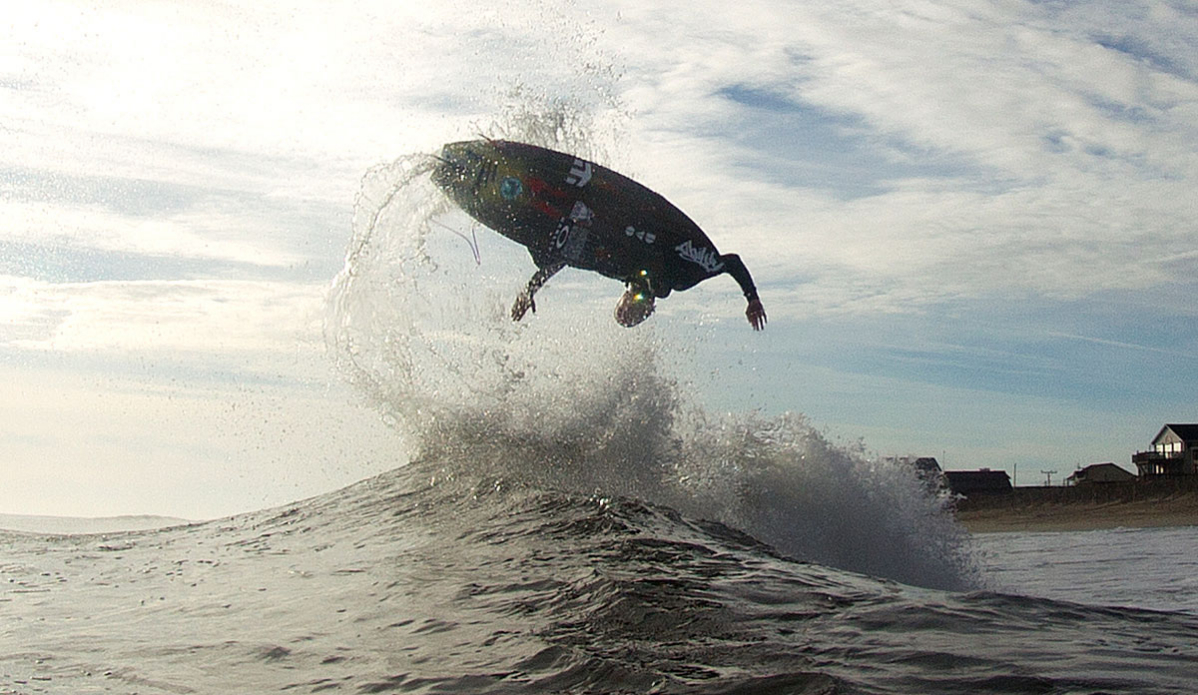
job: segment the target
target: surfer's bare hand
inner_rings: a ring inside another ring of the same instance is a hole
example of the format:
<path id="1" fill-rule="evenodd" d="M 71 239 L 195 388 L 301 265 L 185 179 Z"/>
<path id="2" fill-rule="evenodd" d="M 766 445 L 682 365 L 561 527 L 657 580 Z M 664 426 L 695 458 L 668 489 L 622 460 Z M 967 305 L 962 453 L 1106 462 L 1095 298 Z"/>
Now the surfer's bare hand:
<path id="1" fill-rule="evenodd" d="M 522 291 L 517 297 L 511 311 L 511 316 L 514 321 L 520 321 L 530 308 L 536 314 L 535 302 L 531 294 Z"/>
<path id="2" fill-rule="evenodd" d="M 746 313 L 748 320 L 755 330 L 763 330 L 767 322 L 767 317 L 761 301 L 755 298 L 749 301 Z"/>

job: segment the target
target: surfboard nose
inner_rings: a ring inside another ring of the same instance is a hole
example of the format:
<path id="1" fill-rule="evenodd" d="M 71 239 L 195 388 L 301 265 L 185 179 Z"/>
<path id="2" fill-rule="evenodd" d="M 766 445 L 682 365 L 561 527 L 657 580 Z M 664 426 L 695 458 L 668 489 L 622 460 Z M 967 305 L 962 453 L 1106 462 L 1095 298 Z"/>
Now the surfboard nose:
<path id="1" fill-rule="evenodd" d="M 486 145 L 485 141 L 465 141 L 445 144 L 439 155 L 434 156 L 437 161 L 431 176 L 434 183 L 451 195 L 455 196 L 475 194 L 484 177 L 487 161 L 494 159 L 481 150 Z"/>
<path id="2" fill-rule="evenodd" d="M 439 154 L 433 156 L 436 161 L 431 177 L 434 183 L 444 189 L 450 189 L 460 182 L 469 178 L 470 168 L 470 163 L 467 157 L 465 148 L 461 147 L 464 143 L 451 143 L 443 146 Z"/>

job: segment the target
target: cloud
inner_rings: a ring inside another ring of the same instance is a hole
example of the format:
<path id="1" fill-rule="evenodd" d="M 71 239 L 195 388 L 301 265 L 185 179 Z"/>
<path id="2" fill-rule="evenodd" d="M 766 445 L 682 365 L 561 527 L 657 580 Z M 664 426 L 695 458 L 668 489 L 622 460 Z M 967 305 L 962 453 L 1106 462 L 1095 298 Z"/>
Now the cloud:
<path id="1" fill-rule="evenodd" d="M 1174 259 L 1193 227 L 1183 202 L 1198 167 L 1193 17 L 1176 4 L 1100 3 L 1078 6 L 983 3 L 964 8 L 915 2 L 787 5 L 747 2 L 735 12 L 712 2 L 682 11 L 618 1 L 593 5 L 589 19 L 575 20 L 555 2 L 515 9 L 458 3 L 450 11 L 365 4 L 354 12 L 325 12 L 314 6 L 147 8 L 119 3 L 101 11 L 54 3 L 15 17 L 25 49 L 3 82 L 11 96 L 9 131 L 48 137 L 22 137 L 10 151 L 12 188 L 55 192 L 44 201 L 7 202 L 7 212 L 29 230 L 55 228 L 49 239 L 99 252 L 220 261 L 265 273 L 336 253 L 336 209 L 345 207 L 367 165 L 459 133 L 497 111 L 518 112 L 503 101 L 577 99 L 579 108 L 630 114 L 626 136 L 608 147 L 612 164 L 648 181 L 706 226 L 721 247 L 744 254 L 762 284 L 801 285 L 825 310 L 905 312 L 952 298 L 1034 294 L 1072 298 L 1112 288 L 1148 288 L 1186 276 L 1189 264 Z M 286 212 L 305 204 L 325 206 L 313 216 Z M 324 226 L 322 243 L 311 245 L 316 226 Z M 61 158 L 63 144 L 85 156 Z"/>
<path id="2" fill-rule="evenodd" d="M 0 330 L 0 347 L 61 353 L 86 352 L 143 355 L 161 353 L 223 353 L 235 361 L 247 353 L 259 353 L 261 360 L 277 354 L 293 354 L 298 347 L 323 351 L 318 332 L 322 317 L 325 287 L 278 283 L 241 281 L 169 281 L 50 283 L 14 277 L 0 277 L 0 313 L 4 328 Z"/>
<path id="3" fill-rule="evenodd" d="M 1132 391 L 1142 415 L 1149 391 L 1177 404 L 1193 385 L 1152 377 L 1153 359 L 1187 370 L 1193 332 L 1168 326 L 1193 318 L 1193 190 L 1198 168 L 1198 13 L 1181 1 L 927 3 L 922 0 L 830 0 L 818 3 L 596 0 L 585 5 L 537 0 L 526 3 L 360 3 L 156 4 L 119 0 L 100 5 L 50 0 L 12 8 L 0 30 L 0 271 L 0 357 L 185 355 L 203 370 L 262 368 L 295 352 L 318 353 L 325 287 L 342 264 L 359 183 L 369 167 L 455 139 L 517 131 L 533 120 L 561 128 L 580 150 L 658 190 L 703 226 L 723 251 L 741 253 L 761 288 L 772 325 L 754 344 L 824 365 L 829 386 L 806 400 L 842 404 L 836 418 L 850 424 L 849 410 L 875 413 L 867 431 L 886 432 L 889 413 L 910 409 L 905 402 L 964 387 L 980 422 L 1000 408 L 1006 433 L 1020 424 L 1016 397 L 987 406 L 977 393 L 1029 395 L 1059 403 Z M 742 305 L 724 278 L 663 302 L 661 322 L 727 317 L 743 330 Z M 565 311 L 575 301 L 609 313 L 604 282 L 578 273 L 546 290 L 545 312 Z M 845 374 L 866 385 L 891 375 L 890 410 L 856 407 L 867 395 L 836 390 Z M 519 287 L 530 267 L 491 252 L 487 271 Z M 790 407 L 795 395 L 772 379 L 776 402 Z"/>
<path id="4" fill-rule="evenodd" d="M 0 203 L 0 212 L 11 225 L 0 238 L 0 266 L 26 267 L 32 276 L 44 271 L 31 252 L 38 246 L 47 258 L 96 252 L 95 266 L 116 258 L 111 254 L 120 253 L 143 257 L 145 265 L 153 265 L 156 259 L 184 259 L 218 261 L 268 268 L 300 263 L 304 256 L 263 239 L 262 226 L 244 208 L 231 210 L 210 199 L 186 211 L 153 216 L 143 215 L 131 216 L 87 206 L 51 206 L 27 203 Z M 94 267 L 89 274 L 105 279 L 102 267 Z M 55 276 L 55 269 L 49 269 L 48 275 Z M 20 250 L 22 244 L 30 250 Z"/>
<path id="5" fill-rule="evenodd" d="M 90 180 L 118 191 L 136 177 L 177 186 L 146 197 L 164 204 L 188 186 L 241 211 L 278 193 L 290 204 L 307 198 L 345 207 L 366 165 L 452 136 L 517 94 L 595 98 L 586 108 L 626 108 L 628 137 L 611 145 L 614 163 L 644 178 L 731 244 L 770 249 L 755 262 L 818 282 L 858 272 L 902 302 L 933 277 L 953 294 L 980 295 L 999 289 L 1066 294 L 1092 289 L 1168 282 L 1177 273 L 1149 259 L 1183 241 L 1190 229 L 1183 196 L 1198 169 L 1194 72 L 1192 19 L 1174 4 L 1100 3 L 1079 7 L 982 3 L 967 9 L 913 2 L 787 5 L 748 2 L 734 13 L 717 4 L 689 6 L 688 12 L 616 2 L 595 4 L 589 20 L 575 21 L 554 2 L 512 9 L 460 3 L 446 11 L 364 4 L 356 12 L 328 13 L 315 6 L 238 8 L 198 6 L 168 10 L 118 4 L 103 11 L 51 3 L 22 19 L 25 61 L 8 76 L 11 130 L 50 137 L 23 138 L 8 155 L 33 172 L 54 161 L 67 186 Z M 239 214 L 217 210 L 192 232 L 224 249 L 201 249 L 180 239 L 177 251 L 244 259 L 255 251 L 221 235 L 252 237 Z M 67 143 L 87 157 L 64 158 L 41 142 Z M 145 250 L 148 241 L 130 239 L 129 250 Z M 293 254 L 301 238 L 285 237 Z"/>
<path id="6" fill-rule="evenodd" d="M 1193 267 L 1160 262 L 1184 247 L 1194 231 L 1188 193 L 1198 169 L 1198 88 L 1191 68 L 1198 41 L 1194 17 L 1162 3 L 1091 3 L 1082 5 L 980 3 L 967 9 L 913 2 L 883 3 L 837 2 L 766 8 L 750 2 L 729 13 L 713 5 L 687 12 L 622 6 L 621 44 L 636 54 L 632 86 L 624 93 L 640 116 L 632 126 L 650 146 L 629 158 L 706 228 L 722 247 L 736 245 L 767 282 L 800 282 L 835 306 L 859 311 L 863 295 L 877 311 L 909 310 L 947 299 L 1034 295 L 1072 299 L 1118 288 L 1148 288 L 1186 279 Z"/>

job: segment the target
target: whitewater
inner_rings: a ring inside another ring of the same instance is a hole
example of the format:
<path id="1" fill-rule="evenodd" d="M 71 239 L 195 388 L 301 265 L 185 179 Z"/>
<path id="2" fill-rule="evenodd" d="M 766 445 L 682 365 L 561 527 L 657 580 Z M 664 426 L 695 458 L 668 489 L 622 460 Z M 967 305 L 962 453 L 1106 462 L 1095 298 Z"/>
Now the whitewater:
<path id="1" fill-rule="evenodd" d="M 506 310 L 532 265 L 518 250 L 489 244 L 485 264 L 476 265 L 478 231 L 428 182 L 429 157 L 415 153 L 370 171 L 363 181 L 345 266 L 330 292 L 326 330 L 330 351 L 344 376 L 396 431 L 395 470 L 335 492 L 275 509 L 165 529 L 98 535 L 0 534 L 0 693 L 964 693 L 1191 693 L 1198 668 L 1198 616 L 1191 605 L 1106 605 L 1099 599 L 1019 595 L 1001 581 L 947 508 L 907 467 L 879 462 L 857 447 L 833 444 L 799 414 L 719 413 L 705 409 L 686 348 L 654 324 L 672 320 L 665 310 L 637 331 L 615 326 L 608 306 L 544 290 L 541 316 L 513 325 Z M 559 112 L 508 121 L 502 135 L 597 158 L 589 126 Z"/>

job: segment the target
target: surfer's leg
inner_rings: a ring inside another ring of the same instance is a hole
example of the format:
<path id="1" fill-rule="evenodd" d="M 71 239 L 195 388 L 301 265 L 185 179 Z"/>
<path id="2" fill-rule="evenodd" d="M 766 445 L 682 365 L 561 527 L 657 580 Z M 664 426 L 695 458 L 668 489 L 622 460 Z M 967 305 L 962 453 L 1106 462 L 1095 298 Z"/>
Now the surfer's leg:
<path id="1" fill-rule="evenodd" d="M 565 263 L 555 262 L 539 268 L 529 281 L 526 288 L 518 295 L 510 313 L 514 321 L 520 321 L 530 308 L 535 314 L 536 310 L 534 298 L 535 293 L 555 274 L 565 267 Z"/>

